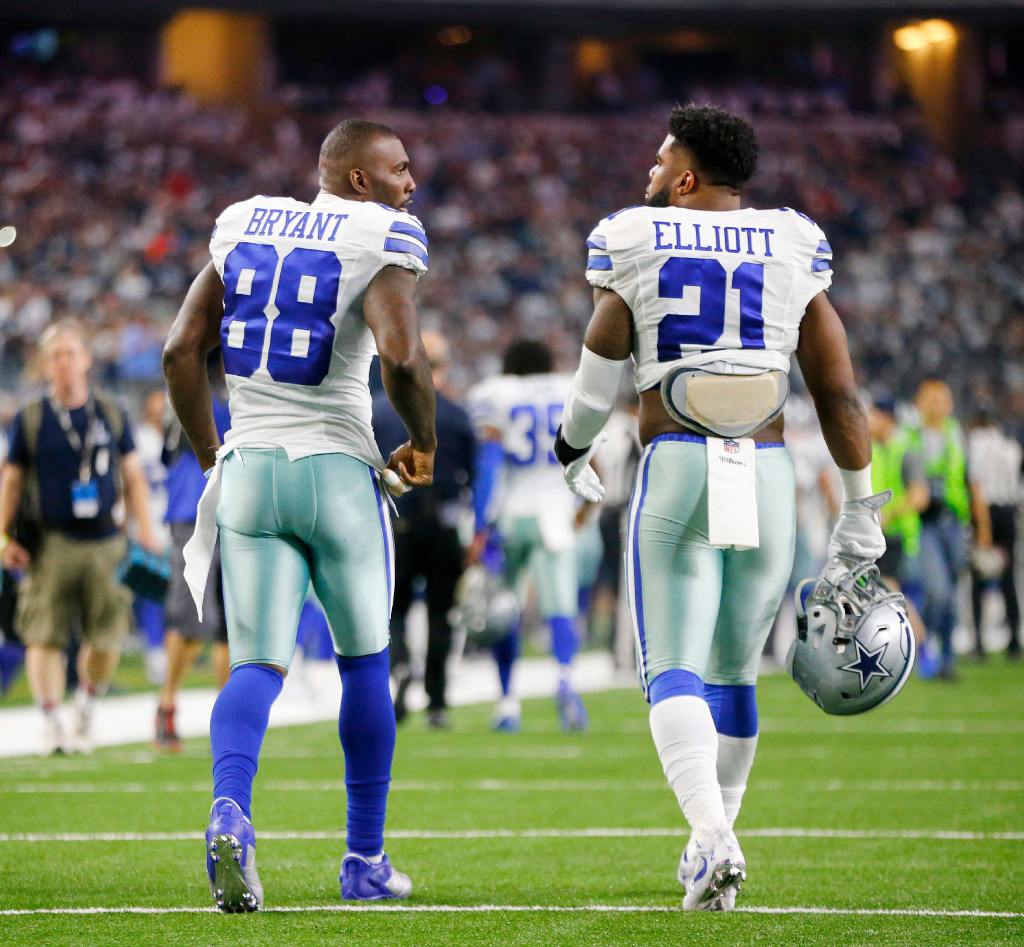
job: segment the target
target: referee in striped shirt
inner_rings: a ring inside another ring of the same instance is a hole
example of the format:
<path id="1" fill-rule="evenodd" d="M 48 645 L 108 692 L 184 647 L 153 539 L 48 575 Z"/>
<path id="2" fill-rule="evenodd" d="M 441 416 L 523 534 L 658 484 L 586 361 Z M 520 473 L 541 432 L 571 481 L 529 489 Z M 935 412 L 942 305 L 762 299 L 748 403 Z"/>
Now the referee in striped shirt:
<path id="1" fill-rule="evenodd" d="M 983 596 L 989 581 L 997 581 L 1005 602 L 1005 611 L 1010 633 L 1007 655 L 1018 661 L 1021 656 L 1020 627 L 1020 611 L 1016 587 L 1015 551 L 1017 536 L 1017 516 L 1022 500 L 1022 467 L 1024 451 L 1019 443 L 1003 433 L 991 412 L 983 411 L 977 417 L 968 438 L 969 468 L 973 479 L 979 487 L 990 512 L 993 549 L 1002 552 L 997 570 L 986 570 L 977 557 L 972 564 L 972 601 L 976 640 L 976 655 L 984 657 L 981 634 L 981 621 Z"/>

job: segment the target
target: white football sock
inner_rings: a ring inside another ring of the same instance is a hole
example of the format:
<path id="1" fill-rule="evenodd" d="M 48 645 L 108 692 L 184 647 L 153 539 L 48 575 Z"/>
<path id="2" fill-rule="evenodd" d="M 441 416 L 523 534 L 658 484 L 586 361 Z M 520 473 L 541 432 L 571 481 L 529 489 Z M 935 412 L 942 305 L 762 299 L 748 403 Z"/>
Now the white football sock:
<path id="1" fill-rule="evenodd" d="M 719 740 L 708 705 L 702 698 L 687 695 L 668 698 L 653 706 L 650 713 L 651 731 L 666 777 L 678 800 L 681 808 L 699 841 L 704 844 L 727 823 L 717 776 L 716 762 Z"/>
<path id="2" fill-rule="evenodd" d="M 733 827 L 739 813 L 748 778 L 754 759 L 758 739 L 757 735 L 750 738 L 742 738 L 719 735 L 718 744 L 717 772 L 725 813 L 729 827 Z"/>

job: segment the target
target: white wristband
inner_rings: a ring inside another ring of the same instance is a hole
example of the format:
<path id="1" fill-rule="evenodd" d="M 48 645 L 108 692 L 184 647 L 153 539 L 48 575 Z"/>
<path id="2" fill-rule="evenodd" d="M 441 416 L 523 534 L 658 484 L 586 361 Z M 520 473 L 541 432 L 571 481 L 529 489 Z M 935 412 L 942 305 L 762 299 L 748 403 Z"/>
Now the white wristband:
<path id="1" fill-rule="evenodd" d="M 859 500 L 873 495 L 874 491 L 872 486 L 871 469 L 871 463 L 861 470 L 850 471 L 839 468 L 839 473 L 842 483 L 844 501 Z"/>

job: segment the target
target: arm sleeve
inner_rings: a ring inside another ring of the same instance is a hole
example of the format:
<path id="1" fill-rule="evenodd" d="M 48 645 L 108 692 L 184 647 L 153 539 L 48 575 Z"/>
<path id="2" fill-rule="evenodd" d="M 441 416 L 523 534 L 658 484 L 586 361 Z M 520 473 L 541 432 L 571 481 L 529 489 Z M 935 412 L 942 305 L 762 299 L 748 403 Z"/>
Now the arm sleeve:
<path id="1" fill-rule="evenodd" d="M 7 461 L 17 466 L 26 467 L 30 465 L 30 460 L 25 439 L 22 418 L 22 412 L 18 412 L 14 419 L 8 432 L 9 446 Z"/>
<path id="2" fill-rule="evenodd" d="M 413 271 L 418 278 L 428 271 L 428 239 L 422 224 L 415 216 L 397 212 L 386 216 L 383 222 L 383 229 L 379 237 L 383 253 L 382 266 L 398 266 Z"/>
<path id="3" fill-rule="evenodd" d="M 504 458 L 503 446 L 495 441 L 480 440 L 477 447 L 475 462 L 475 474 L 473 482 L 473 496 L 476 530 L 479 531 L 486 527 L 493 519 L 492 501 L 494 497 Z"/>
<path id="4" fill-rule="evenodd" d="M 608 219 L 600 222 L 591 233 L 586 242 L 588 254 L 586 273 L 586 278 L 591 285 L 598 288 L 615 289 L 615 274 L 613 260 L 608 247 L 607 229 Z"/>

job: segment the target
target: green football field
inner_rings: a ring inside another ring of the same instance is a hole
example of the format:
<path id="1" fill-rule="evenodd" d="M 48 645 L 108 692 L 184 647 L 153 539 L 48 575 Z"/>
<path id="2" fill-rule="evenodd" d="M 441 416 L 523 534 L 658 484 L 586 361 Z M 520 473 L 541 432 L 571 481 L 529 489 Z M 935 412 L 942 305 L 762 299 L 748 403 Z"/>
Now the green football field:
<path id="1" fill-rule="evenodd" d="M 379 945 L 710 944 L 831 945 L 1024 944 L 1024 668 L 994 656 L 984 665 L 965 665 L 959 684 L 911 682 L 894 703 L 858 719 L 826 718 L 782 675 L 767 676 L 760 685 L 761 745 L 737 831 L 748 863 L 748 880 L 731 915 L 683 914 L 674 870 L 687 834 L 674 798 L 663 780 L 647 727 L 646 706 L 637 690 L 590 695 L 591 730 L 583 735 L 562 735 L 550 701 L 527 703 L 522 735 L 495 735 L 488 730 L 490 707 L 457 708 L 451 733 L 426 732 L 417 717 L 400 731 L 389 817 L 388 854 L 416 885 L 407 903 L 341 906 L 336 873 L 345 847 L 341 754 L 332 724 L 275 730 L 268 733 L 253 809 L 267 910 L 257 915 L 221 916 L 211 911 L 201 842 L 210 798 L 208 744 L 193 739 L 179 757 L 157 756 L 144 746 L 105 749 L 90 757 L 0 760 L 0 945 L 353 944 Z"/>

